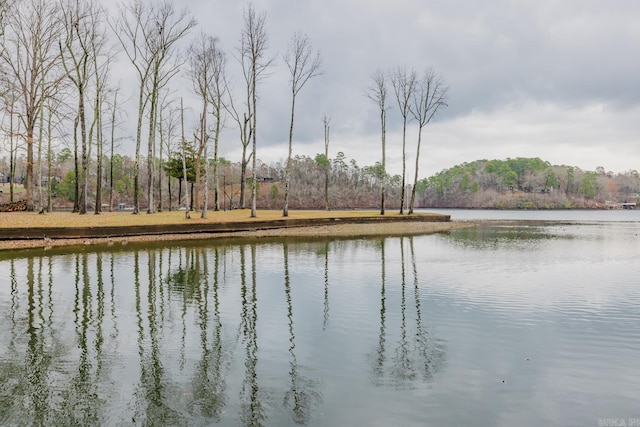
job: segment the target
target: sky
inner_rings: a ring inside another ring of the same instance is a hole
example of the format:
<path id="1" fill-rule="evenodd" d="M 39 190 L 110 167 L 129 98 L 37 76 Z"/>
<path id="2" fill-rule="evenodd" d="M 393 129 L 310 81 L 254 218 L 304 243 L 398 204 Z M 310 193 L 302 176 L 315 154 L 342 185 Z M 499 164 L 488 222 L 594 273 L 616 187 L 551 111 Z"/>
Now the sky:
<path id="1" fill-rule="evenodd" d="M 577 166 L 587 171 L 602 166 L 608 171 L 621 172 L 640 168 L 640 4 L 635 0 L 304 0 L 256 0 L 253 5 L 258 13 L 265 13 L 269 42 L 268 55 L 275 60 L 267 78 L 259 86 L 257 157 L 268 164 L 286 160 L 291 103 L 289 73 L 282 57 L 295 30 L 306 33 L 323 58 L 323 74 L 310 80 L 297 96 L 293 153 L 312 157 L 324 151 L 323 115 L 330 117 L 330 158 L 340 151 L 363 167 L 381 160 L 379 108 L 365 96 L 374 72 L 404 66 L 421 73 L 432 67 L 449 85 L 448 106 L 424 129 L 419 169 L 422 178 L 458 164 L 481 159 L 499 159 L 536 156 L 553 164 Z M 236 57 L 246 2 L 231 0 L 176 0 L 176 5 L 187 7 L 199 22 L 192 35 L 202 32 L 218 37 L 228 56 L 229 73 L 238 85 L 238 94 L 243 90 Z M 402 121 L 390 86 L 387 123 L 387 168 L 390 174 L 402 173 Z M 241 158 L 238 131 L 229 119 L 220 146 L 220 155 L 236 162 Z M 408 174 L 412 178 L 418 129 L 414 123 L 410 123 L 407 142 Z"/>

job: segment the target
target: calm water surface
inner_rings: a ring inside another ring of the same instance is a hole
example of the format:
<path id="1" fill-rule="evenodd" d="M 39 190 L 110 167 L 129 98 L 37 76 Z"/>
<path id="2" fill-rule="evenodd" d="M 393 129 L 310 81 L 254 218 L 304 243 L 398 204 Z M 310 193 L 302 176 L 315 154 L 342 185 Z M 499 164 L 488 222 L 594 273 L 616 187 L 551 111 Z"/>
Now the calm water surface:
<path id="1" fill-rule="evenodd" d="M 219 241 L 160 246 L 121 246 L 0 253 L 0 425 L 305 425 L 322 426 L 352 425 L 597 426 L 609 422 L 640 423 L 640 211 L 596 212 L 523 212 L 447 211 L 455 220 L 501 219 L 447 234 L 385 239 Z"/>

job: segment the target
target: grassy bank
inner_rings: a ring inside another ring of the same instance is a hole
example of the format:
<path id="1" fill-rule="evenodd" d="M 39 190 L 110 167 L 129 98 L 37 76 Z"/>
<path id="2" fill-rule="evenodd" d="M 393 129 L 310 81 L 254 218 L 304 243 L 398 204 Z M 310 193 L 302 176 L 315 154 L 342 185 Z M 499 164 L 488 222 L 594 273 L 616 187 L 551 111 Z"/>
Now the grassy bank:
<path id="1" fill-rule="evenodd" d="M 286 219 L 296 223 L 304 223 L 304 226 L 281 225 L 283 218 L 281 211 L 258 211 L 257 218 L 251 218 L 249 210 L 208 212 L 207 219 L 201 219 L 198 213 L 192 212 L 192 219 L 185 219 L 185 212 L 168 212 L 134 215 L 130 212 L 117 212 L 82 215 L 56 212 L 42 215 L 24 212 L 16 213 L 0 213 L 0 232 L 20 229 L 27 235 L 32 234 L 32 239 L 6 239 L 0 241 L 0 250 L 75 245 L 86 245 L 103 243 L 114 244 L 125 244 L 132 242 L 203 239 L 228 237 L 327 237 L 333 236 L 348 237 L 423 234 L 447 231 L 469 225 L 447 221 L 442 215 L 422 213 L 409 216 L 396 213 L 388 213 L 383 216 L 374 211 L 291 211 Z M 51 239 L 42 237 L 44 228 L 65 228 L 69 229 L 88 228 L 99 231 L 99 228 L 122 227 L 134 230 L 147 226 L 163 227 L 163 233 L 135 233 L 125 236 L 73 239 L 63 238 Z M 184 229 L 185 225 L 194 225 L 194 230 L 208 224 L 215 225 L 226 224 L 226 229 L 213 232 L 184 232 L 172 234 L 172 227 Z M 323 221 L 327 219 L 340 219 L 329 224 Z M 251 228 L 253 223 L 260 223 L 261 227 Z M 273 223 L 274 227 L 264 227 L 265 223 Z"/>
<path id="2" fill-rule="evenodd" d="M 209 211 L 206 219 L 200 218 L 200 212 L 191 212 L 191 219 L 185 219 L 185 211 L 170 211 L 151 214 L 142 213 L 135 215 L 130 212 L 104 212 L 98 215 L 91 213 L 83 215 L 67 212 L 56 212 L 44 214 L 40 214 L 33 212 L 22 212 L 0 213 L 0 228 L 65 227 L 97 227 L 120 226 L 162 225 L 181 224 L 196 224 L 214 222 L 219 223 L 260 221 L 284 219 L 281 210 L 259 210 L 255 218 L 250 217 L 250 209 L 227 211 Z M 289 211 L 288 219 L 341 218 L 349 219 L 381 217 L 377 211 L 330 211 L 303 210 L 299 211 Z M 396 212 L 386 214 L 384 218 L 400 217 Z M 420 216 L 431 215 L 427 213 L 419 213 Z M 433 214 L 434 218 L 439 215 Z"/>

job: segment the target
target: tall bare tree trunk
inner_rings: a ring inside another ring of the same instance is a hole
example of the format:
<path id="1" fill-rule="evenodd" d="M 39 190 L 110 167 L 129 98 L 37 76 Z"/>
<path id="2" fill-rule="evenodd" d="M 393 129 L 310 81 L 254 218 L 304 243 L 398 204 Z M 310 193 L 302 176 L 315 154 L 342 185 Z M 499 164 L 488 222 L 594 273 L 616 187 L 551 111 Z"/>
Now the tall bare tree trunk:
<path id="1" fill-rule="evenodd" d="M 84 106 L 84 90 L 79 90 L 78 94 L 79 98 L 78 103 L 78 111 L 80 123 L 81 149 L 81 158 L 82 180 L 80 200 L 80 214 L 87 214 L 88 188 L 88 164 L 87 145 L 86 122 Z"/>
<path id="2" fill-rule="evenodd" d="M 208 200 L 208 176 L 207 153 L 207 148 L 208 136 L 206 130 L 207 123 L 206 119 L 207 111 L 207 104 L 206 100 L 203 104 L 203 110 L 201 116 L 201 124 L 200 122 L 201 131 L 199 139 L 200 141 L 200 147 L 196 161 L 196 203 L 200 203 L 198 198 L 200 181 L 203 178 L 200 176 L 201 164 L 204 157 L 204 170 L 205 168 L 203 191 L 204 191 L 203 202 L 203 208 L 201 214 L 201 218 L 207 218 Z"/>
<path id="3" fill-rule="evenodd" d="M 40 104 L 39 123 L 38 148 L 37 158 L 38 170 L 38 181 L 37 185 L 38 191 L 38 201 L 37 208 L 39 209 L 39 213 L 44 213 L 43 199 L 42 182 L 42 146 L 44 134 L 44 103 Z"/>
<path id="4" fill-rule="evenodd" d="M 215 211 L 220 211 L 219 190 L 219 158 L 218 154 L 219 140 L 221 129 L 221 101 L 219 98 L 218 103 L 215 107 L 216 121 L 216 126 L 214 130 L 214 152 L 213 161 L 214 167 L 213 171 L 214 189 L 214 207 Z"/>
<path id="5" fill-rule="evenodd" d="M 256 92 L 257 88 L 257 78 L 256 61 L 253 61 L 252 66 L 252 82 L 251 86 L 252 100 L 252 152 L 252 194 L 251 217 L 257 217 L 257 191 L 258 187 L 257 176 L 257 96 Z"/>
<path id="6" fill-rule="evenodd" d="M 117 102 L 118 91 L 116 90 L 114 95 L 114 99 L 112 108 L 111 123 L 110 148 L 110 157 L 109 180 L 109 212 L 112 212 L 113 208 L 114 177 L 114 164 L 113 159 L 114 155 L 115 133 L 116 122 Z"/>
<path id="7" fill-rule="evenodd" d="M 47 133 L 47 211 L 52 212 L 52 170 L 53 154 L 51 145 L 52 137 L 52 117 L 53 113 L 50 108 L 48 112 L 49 112 L 47 125 L 48 132 Z"/>
<path id="8" fill-rule="evenodd" d="M 157 118 L 156 116 L 157 102 L 157 90 L 152 90 L 150 95 L 149 132 L 148 136 L 147 167 L 147 197 L 148 203 L 147 210 L 147 214 L 151 214 L 155 212 L 154 205 L 154 161 L 155 139 L 155 134 Z"/>
<path id="9" fill-rule="evenodd" d="M 80 182 L 81 178 L 80 173 L 80 166 L 78 154 L 78 135 L 77 137 L 79 122 L 79 117 L 77 114 L 74 120 L 74 174 L 75 178 L 74 183 L 74 203 L 73 212 L 76 213 L 80 211 Z"/>
<path id="10" fill-rule="evenodd" d="M 432 69 L 427 69 L 421 81 L 416 84 L 416 88 L 413 95 L 413 103 L 410 108 L 411 112 L 418 123 L 419 128 L 417 149 L 416 153 L 415 174 L 409 209 L 409 215 L 414 211 L 415 195 L 418 179 L 418 170 L 422 130 L 435 116 L 440 109 L 446 107 L 448 88 L 444 83 L 441 77 Z"/>
<path id="11" fill-rule="evenodd" d="M 208 210 L 208 203 L 209 197 L 208 199 L 209 188 L 208 184 L 209 178 L 208 170 L 209 170 L 207 158 L 208 154 L 208 149 L 205 145 L 204 152 L 204 166 L 205 170 L 203 188 L 204 195 L 203 196 L 203 208 L 201 214 L 201 219 L 206 219 Z"/>
<path id="12" fill-rule="evenodd" d="M 34 156 L 33 148 L 34 140 L 34 135 L 33 137 L 34 129 L 32 128 L 27 130 L 27 136 L 26 140 L 27 148 L 26 180 L 26 189 L 27 211 L 34 211 L 34 184 L 33 186 L 34 176 L 33 170 Z"/>
<path id="13" fill-rule="evenodd" d="M 242 30 L 241 45 L 239 49 L 241 58 L 241 63 L 247 87 L 247 106 L 249 111 L 250 129 L 250 135 L 252 143 L 251 162 L 252 160 L 252 198 L 251 217 L 257 217 L 256 207 L 257 197 L 257 158 L 256 154 L 257 150 L 257 83 L 274 59 L 264 59 L 268 43 L 268 36 L 266 30 L 266 15 L 264 14 L 257 16 L 251 3 L 244 12 L 244 27 Z"/>
<path id="14" fill-rule="evenodd" d="M 102 116 L 101 85 L 97 77 L 96 79 L 96 90 L 93 113 L 93 118 L 89 132 L 89 145 L 94 139 L 93 137 L 95 132 L 96 156 L 96 182 L 95 199 L 94 214 L 97 215 L 101 213 L 102 207 L 102 162 L 103 144 L 102 127 Z M 96 76 L 98 75 L 96 71 Z"/>
<path id="15" fill-rule="evenodd" d="M 137 215 L 140 211 L 139 191 L 140 187 L 139 177 L 140 173 L 140 157 L 141 141 L 142 125 L 144 113 L 144 107 L 145 103 L 144 98 L 144 87 L 139 87 L 138 106 L 138 118 L 136 128 L 136 140 L 134 164 L 134 199 L 133 214 Z"/>
<path id="16" fill-rule="evenodd" d="M 10 197 L 9 201 L 14 203 L 14 193 L 15 171 L 15 151 L 16 149 L 14 141 L 15 132 L 14 125 L 14 118 L 13 120 L 14 113 L 15 99 L 11 98 L 10 112 L 9 137 L 10 144 L 9 157 L 10 164 L 9 175 L 9 183 Z M 15 88 L 11 87 L 12 91 Z"/>
<path id="17" fill-rule="evenodd" d="M 329 175 L 330 171 L 329 154 L 329 130 L 330 119 L 327 118 L 327 116 L 323 116 L 324 134 L 325 158 L 326 163 L 324 168 L 325 180 L 325 210 L 328 211 L 330 210 L 329 195 Z"/>
<path id="18" fill-rule="evenodd" d="M 182 97 L 180 101 L 181 121 L 181 139 L 182 151 L 183 173 L 183 178 L 186 187 L 185 190 L 186 203 L 185 204 L 185 218 L 190 220 L 190 211 L 191 207 L 189 197 L 188 183 L 188 179 L 186 163 L 186 142 L 184 130 L 184 113 L 183 100 Z"/>
<path id="19" fill-rule="evenodd" d="M 158 212 L 163 212 L 163 195 L 162 188 L 163 184 L 162 179 L 162 172 L 164 143 L 163 124 L 162 113 L 160 112 L 159 128 L 160 144 L 160 151 L 158 159 L 159 163 L 157 180 L 158 184 Z"/>
<path id="20" fill-rule="evenodd" d="M 96 86 L 94 113 L 94 122 L 91 126 L 96 128 L 96 184 L 95 205 L 94 214 L 100 214 L 102 210 L 103 182 L 104 152 L 103 115 L 103 108 L 104 94 L 105 81 L 107 74 L 101 74 L 99 69 L 97 57 L 98 53 L 94 50 L 93 58 L 94 62 Z"/>
<path id="21" fill-rule="evenodd" d="M 415 164 L 414 179 L 414 183 L 411 190 L 411 194 L 409 206 L 409 214 L 414 214 L 415 198 L 416 190 L 418 179 L 419 161 L 421 144 L 422 126 L 419 126 L 418 131 L 418 138 L 417 143 Z"/>
<path id="22" fill-rule="evenodd" d="M 247 146 L 244 144 L 242 152 L 241 168 L 240 179 L 240 208 L 245 210 L 246 206 L 246 185 L 248 160 L 247 157 Z"/>
<path id="23" fill-rule="evenodd" d="M 387 175 L 386 172 L 386 112 L 387 108 L 386 103 L 387 90 L 386 83 L 386 77 L 383 71 L 377 70 L 372 77 L 372 85 L 369 89 L 367 95 L 369 99 L 376 103 L 380 111 L 381 131 L 381 144 L 382 148 L 381 165 L 379 172 L 380 178 L 380 189 L 381 203 L 380 214 L 385 215 L 385 199 Z"/>
<path id="24" fill-rule="evenodd" d="M 383 215 L 385 214 L 386 179 L 386 110 L 382 108 L 381 113 L 381 146 L 382 151 L 381 174 L 381 207 L 380 214 Z"/>
<path id="25" fill-rule="evenodd" d="M 283 212 L 283 216 L 288 216 L 289 193 L 292 154 L 293 134 L 296 96 L 309 79 L 321 74 L 322 59 L 319 53 L 313 56 L 313 51 L 308 36 L 296 31 L 292 37 L 288 50 L 284 56 L 284 59 L 289 69 L 291 80 L 291 92 L 292 96 L 291 117 L 289 132 L 289 139 L 288 156 L 285 173 L 285 196 Z"/>
<path id="26" fill-rule="evenodd" d="M 416 75 L 415 71 L 409 71 L 403 67 L 398 67 L 391 73 L 391 80 L 394 90 L 400 113 L 403 119 L 402 150 L 402 183 L 400 205 L 399 213 L 402 215 L 404 211 L 406 184 L 406 133 L 408 117 L 410 113 L 410 103 L 416 83 Z"/>
<path id="27" fill-rule="evenodd" d="M 289 194 L 290 178 L 291 173 L 292 151 L 293 131 L 294 123 L 295 101 L 295 93 L 292 97 L 291 114 L 291 118 L 289 130 L 289 135 L 288 154 L 287 161 L 285 169 L 285 192 L 284 199 L 283 216 L 288 217 Z"/>
<path id="28" fill-rule="evenodd" d="M 94 214 L 100 214 L 102 211 L 102 203 L 103 159 L 103 144 L 102 121 L 102 103 L 99 95 L 96 95 L 96 109 L 93 114 L 97 114 L 96 156 L 96 184 L 95 205 Z"/>

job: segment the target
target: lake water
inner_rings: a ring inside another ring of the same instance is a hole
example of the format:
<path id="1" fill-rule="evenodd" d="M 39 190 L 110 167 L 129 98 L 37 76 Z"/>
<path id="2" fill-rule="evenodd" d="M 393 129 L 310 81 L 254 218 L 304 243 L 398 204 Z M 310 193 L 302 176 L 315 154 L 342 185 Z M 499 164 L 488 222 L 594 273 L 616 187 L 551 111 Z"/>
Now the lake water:
<path id="1" fill-rule="evenodd" d="M 0 425 L 204 425 L 417 426 L 429 425 L 502 426 L 573 426 L 640 425 L 640 211 L 574 212 L 509 212 L 444 210 L 456 220 L 478 220 L 480 225 L 446 234 L 375 239 L 217 241 L 146 246 L 125 245 L 0 253 Z"/>

